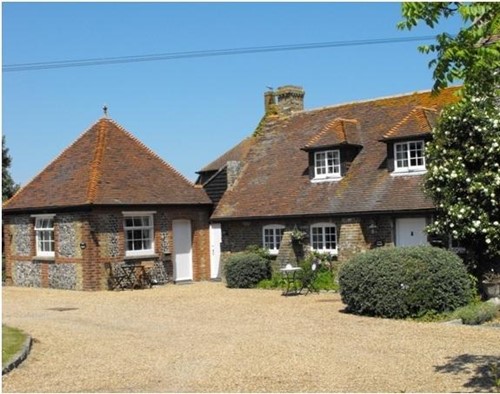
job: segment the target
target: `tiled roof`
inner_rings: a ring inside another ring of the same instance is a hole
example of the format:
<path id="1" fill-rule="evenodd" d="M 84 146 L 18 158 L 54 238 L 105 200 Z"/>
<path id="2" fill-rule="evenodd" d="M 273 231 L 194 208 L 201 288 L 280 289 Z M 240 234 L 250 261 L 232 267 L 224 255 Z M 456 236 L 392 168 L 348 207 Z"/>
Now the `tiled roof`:
<path id="1" fill-rule="evenodd" d="M 248 153 L 241 173 L 235 187 L 224 194 L 211 219 L 219 220 L 235 218 L 257 218 L 304 215 L 339 215 L 360 213 L 423 210 L 433 209 L 433 204 L 421 191 L 422 175 L 392 176 L 387 167 L 387 145 L 380 140 L 394 128 L 399 133 L 408 133 L 420 113 L 431 114 L 425 109 L 414 110 L 416 107 L 433 108 L 440 110 L 443 105 L 457 101 L 455 94 L 457 88 L 451 88 L 443 90 L 439 97 L 426 92 L 421 92 L 298 112 L 263 125 L 260 137 Z M 308 153 L 302 148 L 319 144 L 345 141 L 346 137 L 340 126 L 352 125 L 357 122 L 351 129 L 357 137 L 356 143 L 363 146 L 351 164 L 347 173 L 340 181 L 315 183 L 310 182 L 308 167 Z M 419 121 L 417 125 L 418 133 L 430 130 L 429 126 Z M 409 122 L 402 122 L 407 117 Z"/>
<path id="2" fill-rule="evenodd" d="M 327 146 L 340 145 L 345 144 L 360 145 L 359 124 L 356 119 L 345 119 L 337 118 L 325 125 L 322 131 L 316 135 L 308 142 L 304 148 L 304 150 L 310 150 L 316 148 Z"/>
<path id="3" fill-rule="evenodd" d="M 435 108 L 426 108 L 421 106 L 417 106 L 405 117 L 399 123 L 393 127 L 383 136 L 382 140 L 390 140 L 399 139 L 417 136 L 425 134 L 430 134 L 437 121 L 438 113 Z"/>
<path id="4" fill-rule="evenodd" d="M 173 204 L 209 204 L 210 200 L 203 190 L 195 186 L 131 134 L 109 118 L 102 118 L 87 130 L 40 173 L 3 206 L 4 210 L 63 207 L 68 206 L 115 204 L 121 205 L 136 204 L 140 205 Z"/>
<path id="5" fill-rule="evenodd" d="M 249 150 L 256 140 L 256 137 L 248 137 L 242 141 L 229 150 L 219 157 L 214 161 L 202 168 L 198 173 L 205 172 L 213 171 L 217 171 L 224 166 L 225 166 L 228 161 L 238 161 L 243 160 L 246 156 Z"/>

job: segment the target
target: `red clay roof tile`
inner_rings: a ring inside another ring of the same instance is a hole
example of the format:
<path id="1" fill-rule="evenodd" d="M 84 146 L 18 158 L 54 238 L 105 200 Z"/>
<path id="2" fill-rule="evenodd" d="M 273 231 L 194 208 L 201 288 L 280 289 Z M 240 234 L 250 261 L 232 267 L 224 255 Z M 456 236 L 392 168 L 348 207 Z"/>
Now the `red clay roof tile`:
<path id="1" fill-rule="evenodd" d="M 85 132 L 11 199 L 4 204 L 4 211 L 35 208 L 49 208 L 92 204 L 96 205 L 109 204 L 142 204 L 148 205 L 167 204 L 211 204 L 204 190 L 197 188 L 183 176 L 130 133 L 110 119 L 102 118 Z"/>
<path id="2" fill-rule="evenodd" d="M 381 140 L 389 131 L 397 126 L 417 107 L 434 107 L 438 109 L 457 100 L 455 93 L 458 88 L 448 88 L 438 96 L 433 96 L 428 91 L 298 112 L 288 117 L 273 120 L 261 125 L 261 135 L 246 156 L 243 169 L 233 190 L 225 193 L 212 216 L 213 220 L 305 215 L 341 215 L 359 213 L 433 209 L 432 201 L 425 196 L 421 188 L 422 176 L 392 176 L 387 167 L 387 146 Z M 341 180 L 333 182 L 312 183 L 309 177 L 308 154 L 301 148 L 324 142 L 341 141 L 345 138 L 339 124 L 351 124 L 347 119 L 358 121 L 358 143 L 363 147 L 351 164 L 347 173 Z M 397 130 L 407 133 L 412 131 L 410 126 L 417 127 L 419 132 L 431 130 L 429 124 L 415 115 L 416 121 L 400 126 Z M 415 114 L 424 112 L 428 122 L 430 113 L 423 109 Z M 330 140 L 321 142 L 327 135 Z"/>

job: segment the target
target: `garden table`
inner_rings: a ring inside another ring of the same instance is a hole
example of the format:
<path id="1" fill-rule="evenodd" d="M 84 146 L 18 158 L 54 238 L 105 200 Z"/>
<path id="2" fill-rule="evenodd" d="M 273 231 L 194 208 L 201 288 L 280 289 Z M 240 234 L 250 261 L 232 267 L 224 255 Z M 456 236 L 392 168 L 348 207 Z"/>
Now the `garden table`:
<path id="1" fill-rule="evenodd" d="M 294 267 L 289 264 L 284 268 L 279 269 L 282 273 L 286 286 L 286 290 L 283 291 L 282 295 L 286 296 L 293 295 L 298 295 L 299 293 L 296 283 L 296 276 L 297 272 L 301 271 L 303 269 L 299 267 Z"/>
<path id="2" fill-rule="evenodd" d="M 132 289 L 136 288 L 140 288 L 151 287 L 152 284 L 150 279 L 149 270 L 151 270 L 140 263 L 126 263 L 121 266 L 125 276 L 124 282 L 128 288 Z"/>

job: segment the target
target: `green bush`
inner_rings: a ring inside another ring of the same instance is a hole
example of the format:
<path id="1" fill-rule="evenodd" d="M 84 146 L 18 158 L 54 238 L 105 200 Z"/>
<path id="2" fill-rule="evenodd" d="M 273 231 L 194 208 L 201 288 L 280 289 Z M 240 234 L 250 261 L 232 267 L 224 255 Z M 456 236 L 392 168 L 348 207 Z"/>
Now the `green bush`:
<path id="1" fill-rule="evenodd" d="M 494 304 L 487 302 L 482 302 L 478 303 L 473 303 L 458 309 L 454 312 L 453 317 L 462 319 L 463 324 L 472 325 L 478 325 L 483 323 L 489 321 L 493 320 L 497 314 L 497 308 Z"/>
<path id="2" fill-rule="evenodd" d="M 255 287 L 262 279 L 271 279 L 271 266 L 270 261 L 257 254 L 248 252 L 239 252 L 228 257 L 225 264 L 225 275 L 228 288 L 248 288 Z"/>
<path id="3" fill-rule="evenodd" d="M 281 272 L 276 272 L 278 273 L 273 273 L 270 279 L 264 279 L 259 282 L 256 286 L 257 288 L 264 289 L 273 289 L 282 288 L 284 285 L 284 280 L 282 275 Z"/>
<path id="4" fill-rule="evenodd" d="M 342 266 L 339 273 L 339 282 L 342 301 L 347 305 L 347 310 L 357 314 L 395 318 L 418 317 L 433 312 L 441 313 L 454 310 L 469 303 L 473 297 L 473 289 L 468 273 L 460 258 L 453 253 L 445 250 L 428 246 L 379 248 L 359 254 Z"/>
<path id="5" fill-rule="evenodd" d="M 308 275 L 312 268 L 312 264 L 316 261 L 318 265 L 317 270 L 318 270 L 316 278 L 314 282 L 314 288 L 321 290 L 338 290 L 338 286 L 335 282 L 335 273 L 325 261 L 322 261 L 317 258 L 317 254 L 310 254 L 304 261 L 300 263 L 302 270 L 302 275 Z"/>

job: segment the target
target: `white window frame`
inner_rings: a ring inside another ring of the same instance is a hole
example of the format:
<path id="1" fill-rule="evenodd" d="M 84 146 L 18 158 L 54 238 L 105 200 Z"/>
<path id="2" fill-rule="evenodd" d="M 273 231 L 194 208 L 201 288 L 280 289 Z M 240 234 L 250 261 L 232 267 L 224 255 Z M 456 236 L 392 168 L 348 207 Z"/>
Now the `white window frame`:
<path id="1" fill-rule="evenodd" d="M 337 227 L 334 223 L 326 222 L 316 223 L 310 226 L 310 243 L 311 250 L 323 253 L 328 253 L 332 255 L 338 255 L 338 240 Z M 327 240 L 327 228 L 334 228 L 334 240 L 335 248 L 327 247 L 327 244 L 332 242 Z M 315 237 L 319 235 L 321 239 L 316 241 Z M 315 245 L 316 243 L 320 243 L 322 247 L 317 247 L 320 245 Z M 318 234 L 317 231 L 319 228 L 320 232 Z"/>
<path id="2" fill-rule="evenodd" d="M 123 212 L 124 218 L 123 224 L 124 230 L 125 254 L 127 256 L 137 256 L 150 255 L 154 254 L 155 247 L 154 244 L 154 221 L 153 214 L 156 212 L 142 212 Z M 142 240 L 140 241 L 148 240 L 150 248 L 138 249 L 129 249 L 129 241 L 133 241 L 135 239 L 129 240 L 128 232 L 130 231 L 149 231 L 149 238 L 143 238 L 143 234 L 141 234 L 141 238 L 138 238 L 137 241 Z M 148 218 L 150 224 L 146 225 L 127 225 L 127 219 L 131 218 L 140 219 Z"/>
<path id="3" fill-rule="evenodd" d="M 314 176 L 313 181 L 324 181 L 339 180 L 341 177 L 341 171 L 340 150 L 324 150 L 320 151 L 314 152 Z"/>
<path id="4" fill-rule="evenodd" d="M 273 224 L 264 226 L 263 227 L 262 232 L 263 248 L 268 250 L 270 254 L 274 255 L 278 255 L 285 227 L 284 225 Z M 270 242 L 268 237 L 271 237 Z"/>
<path id="5" fill-rule="evenodd" d="M 55 214 L 43 214 L 41 215 L 32 215 L 35 219 L 34 232 L 35 230 L 36 256 L 41 257 L 55 257 L 55 239 L 54 220 Z M 49 245 L 49 250 L 45 250 L 46 248 L 42 246 L 42 243 Z M 46 225 L 52 225 L 47 227 Z M 48 235 L 48 238 L 45 237 Z"/>
<path id="6" fill-rule="evenodd" d="M 395 143 L 394 146 L 394 172 L 397 173 L 422 173 L 426 171 L 425 150 L 425 144 L 424 140 L 417 140 L 415 141 L 410 141 Z M 421 156 L 416 156 L 412 157 L 412 152 L 421 152 Z M 421 160 L 422 164 L 411 164 L 412 160 L 417 161 Z M 402 151 L 398 152 L 398 148 L 403 147 Z M 398 153 L 401 153 L 402 155 L 398 157 Z M 418 144 L 421 147 L 417 147 Z"/>

